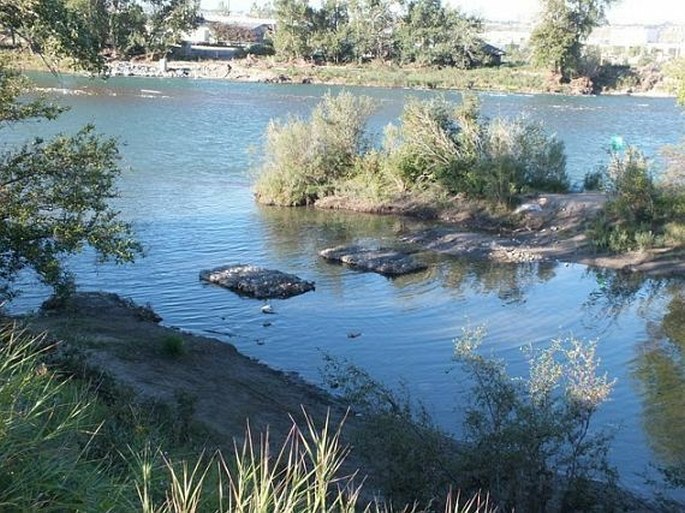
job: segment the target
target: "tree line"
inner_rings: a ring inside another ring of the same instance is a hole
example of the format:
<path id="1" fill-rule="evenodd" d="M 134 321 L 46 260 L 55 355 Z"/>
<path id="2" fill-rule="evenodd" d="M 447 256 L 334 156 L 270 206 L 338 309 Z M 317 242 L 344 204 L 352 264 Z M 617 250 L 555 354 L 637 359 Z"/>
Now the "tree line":
<path id="1" fill-rule="evenodd" d="M 136 55 L 145 55 L 149 58 L 158 58 L 167 54 L 172 45 L 180 41 L 183 33 L 197 26 L 199 19 L 199 0 L 0 0 L 0 27 L 15 44 L 26 43 L 32 52 L 42 55 L 54 53 L 46 44 L 49 35 L 60 27 L 68 29 L 71 35 L 71 46 L 80 52 L 86 52 L 90 55 L 81 55 L 82 60 L 91 61 L 97 56 L 126 59 Z M 74 57 L 73 52 L 60 52 L 65 56 Z"/>
<path id="2" fill-rule="evenodd" d="M 445 4 L 440 0 L 352 0 L 348 2 L 337 0 L 324 0 L 318 9 L 311 6 L 308 0 L 275 0 L 272 12 L 276 20 L 277 28 L 273 39 L 276 55 L 283 59 L 299 59 L 318 60 L 335 63 L 362 62 L 369 60 L 391 61 L 403 64 L 450 66 L 465 69 L 491 63 L 484 45 L 482 20 Z M 580 72 L 584 56 L 584 44 L 593 29 L 605 22 L 605 11 L 616 0 L 540 0 L 541 13 L 531 38 L 532 63 L 557 73 L 563 82 Z"/>
<path id="3" fill-rule="evenodd" d="M 282 59 L 295 59 L 318 60 L 337 64 L 355 62 L 360 63 L 371 60 L 394 61 L 402 64 L 413 63 L 421 65 L 450 66 L 461 68 L 469 68 L 489 62 L 488 57 L 484 51 L 482 37 L 483 25 L 480 19 L 443 4 L 441 0 L 418 0 L 407 2 L 400 0 L 353 0 L 346 2 L 335 0 L 325 0 L 318 9 L 310 6 L 308 0 L 276 0 L 274 10 L 277 26 L 273 40 L 276 53 Z"/>

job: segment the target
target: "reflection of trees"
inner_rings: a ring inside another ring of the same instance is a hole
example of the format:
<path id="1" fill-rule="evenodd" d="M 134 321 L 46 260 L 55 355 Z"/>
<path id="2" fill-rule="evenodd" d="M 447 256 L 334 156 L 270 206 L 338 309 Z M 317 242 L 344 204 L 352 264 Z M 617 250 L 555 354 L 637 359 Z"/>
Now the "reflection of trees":
<path id="1" fill-rule="evenodd" d="M 634 374 L 641 384 L 643 399 L 643 423 L 651 445 L 663 465 L 682 479 L 685 475 L 685 295 L 677 290 L 673 290 L 673 296 L 660 325 L 651 329 L 650 338 L 644 345 L 635 363 Z"/>
<path id="2" fill-rule="evenodd" d="M 388 245 L 398 247 L 397 239 L 401 234 L 425 228 L 426 223 L 416 219 L 341 211 L 300 208 L 261 207 L 259 211 L 261 220 L 262 233 L 254 235 L 263 237 L 275 256 L 286 261 L 304 256 L 315 260 L 320 271 L 330 276 L 340 276 L 342 272 L 340 267 L 319 260 L 318 252 L 325 248 L 345 244 L 358 243 L 371 246 Z M 447 289 L 458 292 L 466 286 L 481 294 L 493 293 L 507 303 L 519 303 L 525 301 L 526 292 L 532 285 L 550 280 L 555 276 L 556 263 L 509 264 L 486 261 L 473 261 L 423 252 L 417 257 L 429 264 L 428 270 L 393 279 L 391 283 L 400 288 L 434 280 Z"/>
<path id="3" fill-rule="evenodd" d="M 556 263 L 550 263 L 505 264 L 487 261 L 474 264 L 470 274 L 473 289 L 481 293 L 494 293 L 503 301 L 507 303 L 523 303 L 526 299 L 526 291 L 532 286 L 552 279 L 555 275 Z"/>
<path id="4" fill-rule="evenodd" d="M 590 293 L 584 307 L 593 318 L 615 320 L 639 298 L 642 308 L 648 308 L 652 300 L 659 297 L 657 293 L 661 290 L 666 282 L 665 280 L 649 280 L 641 274 L 628 271 L 594 268 L 588 268 L 587 275 L 593 277 L 597 284 L 596 289 Z"/>
<path id="5" fill-rule="evenodd" d="M 311 208 L 261 207 L 259 211 L 265 238 L 269 241 L 271 248 L 276 255 L 289 257 L 293 254 L 316 254 L 321 250 L 332 246 L 352 243 L 361 239 L 370 239 L 379 240 L 389 237 L 394 237 L 403 232 L 421 225 L 419 221 L 398 217 L 356 213 L 334 210 L 323 210 Z"/>

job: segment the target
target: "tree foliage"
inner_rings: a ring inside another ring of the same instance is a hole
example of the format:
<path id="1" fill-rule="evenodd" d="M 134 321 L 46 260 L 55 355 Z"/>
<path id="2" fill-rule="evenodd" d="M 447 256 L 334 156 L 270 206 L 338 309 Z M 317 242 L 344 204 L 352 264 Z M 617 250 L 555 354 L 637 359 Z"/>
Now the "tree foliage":
<path id="1" fill-rule="evenodd" d="M 406 4 L 398 0 L 355 0 L 348 2 L 325 0 L 319 9 L 310 7 L 308 0 L 277 0 L 275 4 L 277 23 L 275 46 L 278 55 L 285 59 L 303 58 L 321 60 L 334 63 L 357 62 L 373 59 L 465 68 L 470 67 L 482 61 L 480 33 L 483 29 L 480 20 L 464 15 L 460 11 L 444 6 L 441 0 L 415 0 Z"/>
<path id="2" fill-rule="evenodd" d="M 197 0 L 18 0 L 0 0 L 0 26 L 11 31 L 22 40 L 27 42 L 31 50 L 41 55 L 51 54 L 60 57 L 70 57 L 82 65 L 103 64 L 100 54 L 105 53 L 117 58 L 124 58 L 143 53 L 151 57 L 157 57 L 166 53 L 172 45 L 179 41 L 182 33 L 197 26 L 199 4 Z"/>
<path id="3" fill-rule="evenodd" d="M 477 61 L 480 48 L 479 34 L 482 30 L 482 25 L 479 19 L 463 15 L 460 11 L 443 6 L 441 0 L 416 0 L 408 4 L 407 13 L 404 17 L 398 31 L 398 43 L 400 50 L 400 61 L 405 62 L 413 62 L 419 64 L 450 66 L 462 68 L 469 68 Z"/>
<path id="4" fill-rule="evenodd" d="M 530 43 L 533 50 L 532 59 L 538 65 L 543 66 L 560 75 L 567 81 L 580 64 L 584 42 L 595 28 L 605 23 L 605 11 L 615 0 L 542 0 L 542 10 L 541 17 L 532 34 Z"/>
<path id="5" fill-rule="evenodd" d="M 32 269 L 43 282 L 55 288 L 58 293 L 68 292 L 73 286 L 73 279 L 64 263 L 65 257 L 91 246 L 101 259 L 112 259 L 118 262 L 131 261 L 141 246 L 133 239 L 131 227 L 118 219 L 117 212 L 109 206 L 108 200 L 116 196 L 116 180 L 120 172 L 115 141 L 98 137 L 92 126 L 87 126 L 72 136 L 60 135 L 49 141 L 37 138 L 17 148 L 7 149 L 0 156 L 0 301 L 13 295 L 16 278 L 23 269 Z M 76 65 L 92 71 L 102 71 L 102 59 L 89 45 L 95 38 L 88 32 L 71 33 L 74 27 L 82 27 L 73 11 L 57 0 L 35 0 L 0 4 L 3 26 L 16 28 L 31 44 L 35 51 L 51 51 L 75 60 Z M 0 63 L 0 130 L 11 130 L 15 122 L 55 118 L 63 110 L 30 92 L 28 81 L 4 59 Z"/>
<path id="6" fill-rule="evenodd" d="M 79 11 L 69 8 L 63 0 L 0 0 L 0 26 L 26 42 L 32 51 L 40 55 L 51 55 L 71 58 L 73 64 L 89 71 L 97 72 L 102 70 L 104 63 L 99 53 L 101 47 L 96 34 Z"/>

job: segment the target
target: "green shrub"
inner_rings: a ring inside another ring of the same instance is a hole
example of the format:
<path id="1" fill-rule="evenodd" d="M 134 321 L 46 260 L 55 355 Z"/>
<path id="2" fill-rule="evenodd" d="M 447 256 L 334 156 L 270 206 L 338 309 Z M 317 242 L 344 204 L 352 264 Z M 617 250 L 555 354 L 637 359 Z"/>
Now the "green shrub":
<path id="1" fill-rule="evenodd" d="M 308 121 L 293 118 L 283 122 L 272 122 L 267 129 L 266 158 L 261 168 L 255 188 L 257 198 L 261 203 L 290 206 L 313 204 L 317 199 L 336 194 L 355 200 L 382 202 L 406 191 L 423 194 L 427 191 L 437 191 L 437 195 L 461 193 L 511 206 L 518 194 L 531 191 L 564 192 L 569 187 L 563 144 L 545 133 L 541 125 L 523 120 L 487 122 L 481 119 L 477 99 L 468 95 L 458 107 L 441 99 L 426 101 L 410 100 L 405 107 L 399 125 L 387 127 L 381 150 L 371 148 L 364 130 L 371 111 L 371 100 L 343 93 L 337 96 L 326 95 Z"/>
<path id="2" fill-rule="evenodd" d="M 597 374 L 598 361 L 594 343 L 583 343 L 574 339 L 564 342 L 557 340 L 545 349 L 529 352 L 530 374 L 528 378 L 513 378 L 508 375 L 502 362 L 484 357 L 476 353 L 485 335 L 482 329 L 467 329 L 455 343 L 455 357 L 472 381 L 471 405 L 466 412 L 465 429 L 467 440 L 461 455 L 465 473 L 504 503 L 506 508 L 530 512 L 545 512 L 554 497 L 562 502 L 564 511 L 583 510 L 590 504 L 598 505 L 615 480 L 615 471 L 606 463 L 610 437 L 605 433 L 591 431 L 592 419 L 599 406 L 609 397 L 613 384 L 606 376 Z M 602 494 L 592 494 L 592 482 L 602 482 Z"/>
<path id="3" fill-rule="evenodd" d="M 496 119 L 488 124 L 483 145 L 484 149 L 478 168 L 482 195 L 499 203 L 511 204 L 517 195 L 523 192 L 539 191 L 552 192 L 566 192 L 569 187 L 569 180 L 566 171 L 566 160 L 563 143 L 546 134 L 541 124 L 520 119 L 512 121 Z"/>
<path id="4" fill-rule="evenodd" d="M 180 335 L 176 334 L 171 334 L 165 336 L 162 340 L 162 349 L 165 354 L 172 357 L 178 357 L 185 354 L 186 350 L 184 338 Z"/>
<path id="5" fill-rule="evenodd" d="M 391 159 L 410 188 L 425 189 L 436 182 L 451 194 L 463 193 L 510 205 L 518 193 L 531 191 L 564 192 L 569 188 L 563 143 L 546 134 L 542 125 L 521 119 L 513 121 L 498 119 L 487 121 L 481 121 L 477 99 L 467 95 L 462 105 L 457 108 L 443 100 L 412 101 L 405 107 L 399 127 L 386 138 L 386 147 Z"/>
<path id="6" fill-rule="evenodd" d="M 349 175 L 353 170 L 357 159 L 366 152 L 369 144 L 365 131 L 367 122 L 372 110 L 372 100 L 367 97 L 357 97 L 349 93 L 342 93 L 336 96 L 325 95 L 322 101 L 314 110 L 308 121 L 292 118 L 284 122 L 271 122 L 267 130 L 265 161 L 261 167 L 256 187 L 256 195 L 259 201 L 266 204 L 293 206 L 311 204 L 317 199 L 331 193 L 335 181 Z"/>
<path id="7" fill-rule="evenodd" d="M 584 177 L 583 182 L 583 191 L 600 191 L 605 190 L 605 168 L 600 168 L 593 171 L 587 172 Z"/>
<path id="8" fill-rule="evenodd" d="M 683 240 L 680 227 L 685 221 L 685 188 L 682 171 L 676 164 L 681 161 L 677 159 L 671 161 L 668 169 L 661 181 L 657 183 L 651 176 L 647 160 L 641 152 L 631 146 L 624 155 L 613 154 L 609 165 L 603 173 L 604 188 L 610 196 L 602 214 L 591 223 L 588 233 L 590 239 L 597 249 L 621 252 L 637 249 L 648 249 L 652 247 L 667 244 L 677 246 L 682 245 Z"/>
<path id="9" fill-rule="evenodd" d="M 386 134 L 385 146 L 394 164 L 409 187 L 421 190 L 436 182 L 441 184 L 449 190 L 463 190 L 466 170 L 476 162 L 479 154 L 478 145 L 481 139 L 481 129 L 478 119 L 478 108 L 475 97 L 468 97 L 460 109 L 442 99 L 424 101 L 410 100 L 405 107 L 400 120 L 400 124 L 396 131 L 391 131 Z"/>

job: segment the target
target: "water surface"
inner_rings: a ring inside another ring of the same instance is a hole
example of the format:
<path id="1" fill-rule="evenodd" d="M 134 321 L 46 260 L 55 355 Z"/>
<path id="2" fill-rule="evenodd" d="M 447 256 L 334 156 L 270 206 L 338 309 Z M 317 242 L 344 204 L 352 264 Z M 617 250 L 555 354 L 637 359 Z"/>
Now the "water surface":
<path id="1" fill-rule="evenodd" d="M 329 264 L 316 257 L 319 249 L 352 241 L 380 245 L 422 225 L 413 220 L 336 212 L 258 207 L 251 198 L 252 168 L 259 160 L 265 127 L 271 118 L 308 114 L 324 93 L 342 88 L 154 79 L 112 79 L 105 83 L 70 77 L 57 85 L 52 78 L 39 77 L 43 85 L 62 88 L 59 99 L 73 108 L 56 123 L 26 123 L 16 130 L 0 130 L 0 145 L 59 131 L 73 131 L 88 121 L 120 140 L 124 169 L 117 208 L 133 223 L 147 255 L 133 266 L 96 265 L 90 253 L 71 261 L 82 289 L 106 289 L 152 305 L 167 324 L 232 342 L 244 353 L 319 383 L 323 353 L 350 360 L 392 387 L 404 380 L 415 399 L 423 401 L 443 428 L 458 434 L 469 387 L 452 361 L 453 341 L 464 326 L 486 324 L 489 333 L 483 351 L 506 360 L 514 373 L 525 373 L 524 344 L 543 345 L 556 336 L 596 339 L 605 370 L 618 380 L 611 400 L 599 413 L 598 422 L 618 429 L 610 458 L 621 470 L 623 482 L 632 489 L 649 493 L 641 474 L 655 464 L 682 463 L 685 456 L 685 368 L 683 364 L 685 302 L 680 280 L 649 280 L 567 264 L 504 265 L 422 255 L 430 265 L 425 272 L 393 280 Z M 570 173 L 577 184 L 586 172 L 604 162 L 611 135 L 619 134 L 655 158 L 661 145 L 676 143 L 685 133 L 685 118 L 672 99 L 482 94 L 482 111 L 488 116 L 525 116 L 542 121 L 566 143 Z M 265 320 L 260 303 L 198 281 L 199 270 L 238 261 L 279 269 L 316 282 L 316 292 L 272 303 L 276 314 Z M 436 93 L 355 87 L 352 92 L 372 96 L 379 106 L 370 127 L 377 133 L 397 116 L 410 96 L 429 97 Z M 34 284 L 12 307 L 17 311 L 35 308 L 45 296 L 45 290 Z M 443 93 L 458 101 L 459 93 Z"/>

